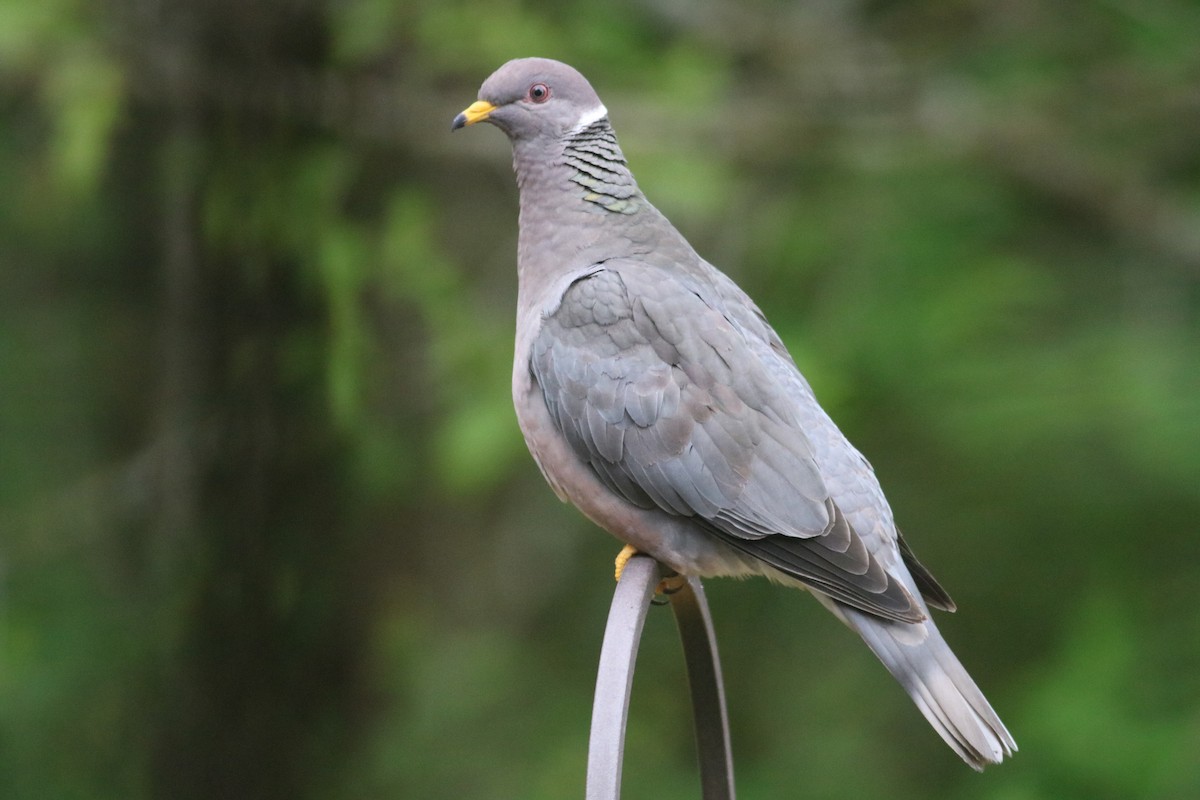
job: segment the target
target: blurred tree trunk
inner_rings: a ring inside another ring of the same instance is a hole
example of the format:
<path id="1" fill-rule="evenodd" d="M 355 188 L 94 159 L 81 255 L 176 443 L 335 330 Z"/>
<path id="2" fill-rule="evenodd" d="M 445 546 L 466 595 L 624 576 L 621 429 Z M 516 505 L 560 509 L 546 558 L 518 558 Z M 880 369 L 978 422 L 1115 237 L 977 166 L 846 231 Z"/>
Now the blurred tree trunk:
<path id="1" fill-rule="evenodd" d="M 316 134 L 246 105 L 211 105 L 195 82 L 199 63 L 222 62 L 260 80 L 279 64 L 320 62 L 322 21 L 299 10 L 274 15 L 256 5 L 171 3 L 160 11 L 175 33 L 164 55 L 176 70 L 169 78 L 171 116 L 158 141 L 165 186 L 160 220 L 163 274 L 162 368 L 158 424 L 161 449 L 157 543 L 185 587 L 179 651 L 163 692 L 166 697 L 153 756 L 154 795 L 166 797 L 292 798 L 303 795 L 353 736 L 328 736 L 331 721 L 351 718 L 352 675 L 360 645 L 353 563 L 344 444 L 330 417 L 321 358 L 289 358 L 300 347 L 323 350 L 328 334 L 327 305 L 297 263 L 269 247 L 255 247 L 254 221 L 247 221 L 249 247 L 223 245 L 204 233 L 198 202 L 199 176 L 293 153 Z"/>

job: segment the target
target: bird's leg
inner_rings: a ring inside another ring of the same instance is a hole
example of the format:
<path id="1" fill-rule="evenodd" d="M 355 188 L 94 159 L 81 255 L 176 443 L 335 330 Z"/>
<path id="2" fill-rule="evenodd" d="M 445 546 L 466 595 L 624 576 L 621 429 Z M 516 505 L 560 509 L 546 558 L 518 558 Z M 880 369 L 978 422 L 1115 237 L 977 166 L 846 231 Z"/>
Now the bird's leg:
<path id="1" fill-rule="evenodd" d="M 670 597 L 669 596 L 681 590 L 686 583 L 687 579 L 686 577 L 677 573 L 672 572 L 660 580 L 656 587 L 656 593 Z"/>
<path id="2" fill-rule="evenodd" d="M 671 601 L 671 596 L 682 589 L 686 582 L 686 577 L 673 572 L 667 576 L 662 578 L 656 586 L 654 592 L 654 596 L 651 600 L 652 605 L 668 605 Z"/>
<path id="3" fill-rule="evenodd" d="M 672 571 L 670 574 L 660 580 L 655 589 L 655 595 L 669 596 L 680 590 L 685 582 L 686 578 Z M 619 582 L 625 567 L 631 558 L 640 553 L 633 545 L 626 544 L 616 557 L 614 562 L 615 568 L 615 579 Z M 661 604 L 659 600 L 655 600 L 656 604 Z"/>
<path id="4" fill-rule="evenodd" d="M 616 557 L 614 562 L 615 568 L 615 580 L 619 582 L 624 569 L 629 560 L 640 552 L 630 544 L 626 544 Z"/>

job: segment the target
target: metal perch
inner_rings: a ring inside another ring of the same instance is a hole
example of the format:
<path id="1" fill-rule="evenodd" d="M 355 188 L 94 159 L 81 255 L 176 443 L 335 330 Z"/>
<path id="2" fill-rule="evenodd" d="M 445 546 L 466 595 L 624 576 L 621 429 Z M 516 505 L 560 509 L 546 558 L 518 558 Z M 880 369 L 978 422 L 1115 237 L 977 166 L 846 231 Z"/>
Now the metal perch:
<path id="1" fill-rule="evenodd" d="M 627 562 L 615 592 L 601 650 L 590 736 L 586 793 L 587 800 L 618 800 L 620 793 L 626 723 L 637 651 L 648 609 L 662 575 L 661 567 L 650 557 L 636 556 Z M 731 750 L 722 676 L 714 632 L 703 588 L 698 578 L 670 578 L 673 590 L 669 596 L 682 641 L 692 703 L 702 786 L 703 800 L 734 800 L 735 796 Z"/>

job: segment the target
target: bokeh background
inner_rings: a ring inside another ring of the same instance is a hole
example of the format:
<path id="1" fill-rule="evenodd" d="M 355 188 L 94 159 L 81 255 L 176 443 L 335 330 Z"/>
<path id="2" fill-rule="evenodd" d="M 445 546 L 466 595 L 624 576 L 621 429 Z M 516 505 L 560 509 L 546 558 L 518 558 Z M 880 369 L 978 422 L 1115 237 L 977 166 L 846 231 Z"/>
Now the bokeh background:
<path id="1" fill-rule="evenodd" d="M 398 0 L 2 0 L 0 11 L 0 793 L 5 798 L 561 798 L 582 796 L 591 696 L 617 544 L 552 497 L 522 445 L 508 396 L 515 289 L 516 194 L 505 137 L 484 125 L 451 135 L 448 125 L 494 68 L 511 57 L 542 54 L 574 63 L 600 91 L 642 188 L 700 250 L 759 300 L 839 424 L 874 463 L 910 542 L 960 604 L 939 622 L 1022 746 L 1013 761 L 977 776 L 954 758 L 858 640 L 804 595 L 757 582 L 708 582 L 724 661 L 742 798 L 1188 798 L 1200 791 L 1200 9 L 1188 0 L 1064 3 L 1048 0 L 875 2 Z M 699 796 L 682 662 L 669 611 L 650 617 L 634 690 L 625 781 L 627 798 Z"/>

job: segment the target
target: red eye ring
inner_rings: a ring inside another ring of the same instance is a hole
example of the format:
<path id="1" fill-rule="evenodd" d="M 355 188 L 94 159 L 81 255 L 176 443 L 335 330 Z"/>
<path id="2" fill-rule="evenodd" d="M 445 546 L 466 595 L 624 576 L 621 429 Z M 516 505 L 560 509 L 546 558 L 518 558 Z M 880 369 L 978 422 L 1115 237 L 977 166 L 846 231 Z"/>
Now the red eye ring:
<path id="1" fill-rule="evenodd" d="M 550 98 L 551 94 L 550 87 L 544 83 L 536 83 L 530 86 L 527 95 L 530 101 L 536 103 L 544 103 Z"/>

